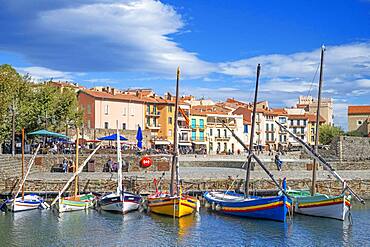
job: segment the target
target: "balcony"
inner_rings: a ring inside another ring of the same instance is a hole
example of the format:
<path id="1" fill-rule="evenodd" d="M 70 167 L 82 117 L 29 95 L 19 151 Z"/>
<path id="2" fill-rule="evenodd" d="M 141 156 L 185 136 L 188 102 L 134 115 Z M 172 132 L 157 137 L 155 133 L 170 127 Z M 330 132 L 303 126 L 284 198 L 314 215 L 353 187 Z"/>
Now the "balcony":
<path id="1" fill-rule="evenodd" d="M 230 139 L 230 137 L 228 136 L 226 137 L 215 137 L 215 141 L 221 141 L 219 142 L 229 141 Z"/>
<path id="2" fill-rule="evenodd" d="M 160 124 L 154 125 L 150 125 L 146 124 L 146 128 L 152 130 L 159 130 L 160 128 Z"/>
<path id="3" fill-rule="evenodd" d="M 147 116 L 154 117 L 160 117 L 160 112 L 147 112 Z"/>

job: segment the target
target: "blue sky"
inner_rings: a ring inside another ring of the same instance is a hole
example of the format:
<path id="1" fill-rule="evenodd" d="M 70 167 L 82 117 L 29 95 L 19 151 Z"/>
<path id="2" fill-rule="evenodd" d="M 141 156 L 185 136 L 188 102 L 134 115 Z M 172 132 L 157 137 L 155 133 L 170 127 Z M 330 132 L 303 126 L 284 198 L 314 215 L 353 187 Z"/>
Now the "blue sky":
<path id="1" fill-rule="evenodd" d="M 336 1 L 214 1 L 187 0 L 177 1 L 128 0 L 124 1 L 100 0 L 71 1 L 61 0 L 10 1 L 0 0 L 0 23 L 2 30 L 0 37 L 0 63 L 9 63 L 21 72 L 30 74 L 36 80 L 50 79 L 75 81 L 87 87 L 108 85 L 120 88 L 151 87 L 159 93 L 174 91 L 175 71 L 178 64 L 182 69 L 181 93 L 220 100 L 232 97 L 251 102 L 257 62 L 262 64 L 260 99 L 269 100 L 272 107 L 291 106 L 296 102 L 299 95 L 316 95 L 318 76 L 314 74 L 318 68 L 321 43 L 327 46 L 324 74 L 324 97 L 332 97 L 335 101 L 335 123 L 346 129 L 346 113 L 348 104 L 370 104 L 370 0 Z"/>

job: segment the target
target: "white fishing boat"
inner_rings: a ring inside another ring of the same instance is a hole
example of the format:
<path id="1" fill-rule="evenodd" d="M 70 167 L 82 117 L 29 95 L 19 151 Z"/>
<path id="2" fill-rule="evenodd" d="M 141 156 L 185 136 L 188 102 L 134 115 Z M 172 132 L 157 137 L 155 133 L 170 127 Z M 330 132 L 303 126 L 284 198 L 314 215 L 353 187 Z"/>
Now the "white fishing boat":
<path id="1" fill-rule="evenodd" d="M 117 179 L 117 187 L 115 192 L 102 196 L 98 201 L 97 205 L 103 210 L 107 211 L 120 213 L 125 214 L 131 211 L 137 210 L 139 208 L 141 200 L 141 196 L 131 193 L 123 191 L 122 178 L 122 167 L 121 144 L 121 140 L 128 140 L 122 136 L 120 136 L 118 128 L 118 120 L 117 123 L 117 134 L 101 138 L 99 140 L 115 140 L 117 148 L 117 160 L 118 164 Z"/>
<path id="2" fill-rule="evenodd" d="M 348 189 L 359 201 L 363 202 L 363 200 L 356 195 L 347 185 L 345 182 L 323 158 L 318 153 L 319 131 L 320 104 L 321 100 L 321 93 L 323 77 L 323 64 L 325 47 L 322 45 L 321 51 L 320 72 L 318 92 L 318 101 L 316 113 L 315 147 L 313 149 L 306 143 L 277 121 L 276 122 L 281 128 L 289 133 L 304 149 L 314 160 L 312 172 L 312 182 L 311 191 L 305 190 L 287 190 L 287 194 L 293 199 L 293 207 L 295 212 L 300 214 L 337 219 L 344 221 L 347 217 L 351 207 L 351 196 L 345 193 Z M 328 171 L 333 174 L 335 178 L 342 182 L 343 188 L 342 193 L 334 196 L 318 193 L 316 191 L 316 177 L 317 163 L 319 163 L 326 167 Z"/>
<path id="3" fill-rule="evenodd" d="M 22 166 L 21 177 L 21 182 L 18 190 L 14 197 L 10 200 L 6 200 L 4 204 L 9 211 L 16 212 L 30 210 L 41 208 L 44 208 L 48 206 L 40 196 L 33 194 L 25 195 L 25 187 L 24 189 L 25 182 L 33 164 L 36 156 L 40 147 L 40 144 L 37 148 L 29 163 L 28 168 L 26 174 L 24 172 L 24 154 L 25 136 L 25 132 L 22 128 L 22 157 L 21 162 Z M 21 196 L 17 196 L 21 193 Z"/>

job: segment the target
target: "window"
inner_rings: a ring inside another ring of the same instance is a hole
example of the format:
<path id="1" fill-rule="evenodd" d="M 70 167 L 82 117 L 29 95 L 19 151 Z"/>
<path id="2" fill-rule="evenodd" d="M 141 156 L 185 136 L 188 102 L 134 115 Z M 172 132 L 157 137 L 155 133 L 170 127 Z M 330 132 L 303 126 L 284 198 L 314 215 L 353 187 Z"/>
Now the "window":
<path id="1" fill-rule="evenodd" d="M 285 134 L 283 137 L 284 142 L 288 141 L 287 140 L 287 136 Z"/>
<path id="2" fill-rule="evenodd" d="M 171 105 L 169 106 L 168 107 L 168 112 L 171 112 L 171 114 L 173 110 Z"/>
<path id="3" fill-rule="evenodd" d="M 135 112 L 135 109 L 131 107 L 130 110 L 130 115 L 133 116 L 134 116 Z"/>
<path id="4" fill-rule="evenodd" d="M 274 131 L 274 124 L 271 124 L 271 131 Z"/>
<path id="5" fill-rule="evenodd" d="M 199 126 L 202 130 L 204 127 L 204 121 L 205 120 L 201 119 L 199 121 Z"/>
<path id="6" fill-rule="evenodd" d="M 227 138 L 227 131 L 228 130 L 224 129 L 224 137 Z"/>
<path id="7" fill-rule="evenodd" d="M 227 152 L 227 143 L 225 141 L 224 146 L 224 151 Z"/>
<path id="8" fill-rule="evenodd" d="M 172 117 L 168 117 L 168 124 L 172 124 Z"/>
<path id="9" fill-rule="evenodd" d="M 210 129 L 210 136 L 214 135 L 213 134 L 213 129 Z"/>
<path id="10" fill-rule="evenodd" d="M 293 129 L 293 133 L 296 134 L 297 132 L 297 128 L 294 127 Z"/>
<path id="11" fill-rule="evenodd" d="M 196 132 L 194 129 L 192 132 L 192 137 L 191 135 L 192 140 L 196 140 Z"/>
<path id="12" fill-rule="evenodd" d="M 150 119 L 151 118 L 147 117 L 147 126 L 150 126 Z"/>
<path id="13" fill-rule="evenodd" d="M 303 120 L 303 125 L 306 126 L 306 120 Z"/>
<path id="14" fill-rule="evenodd" d="M 266 133 L 266 140 L 269 141 L 269 133 Z"/>
<path id="15" fill-rule="evenodd" d="M 284 117 L 279 117 L 279 122 L 283 124 L 287 123 L 286 122 L 286 118 Z"/>
<path id="16" fill-rule="evenodd" d="M 108 115 L 109 113 L 109 105 L 105 105 L 105 115 Z"/>
<path id="17" fill-rule="evenodd" d="M 104 123 L 104 128 L 107 129 L 109 128 L 109 123 L 107 122 Z"/>
<path id="18" fill-rule="evenodd" d="M 168 136 L 171 137 L 172 135 L 172 129 L 169 129 L 168 132 Z"/>
<path id="19" fill-rule="evenodd" d="M 274 133 L 271 133 L 271 141 L 275 141 L 274 138 Z"/>
<path id="20" fill-rule="evenodd" d="M 87 121 L 87 128 L 91 128 L 91 120 L 89 118 Z"/>
<path id="21" fill-rule="evenodd" d="M 126 130 L 126 123 L 122 123 L 122 130 Z"/>
<path id="22" fill-rule="evenodd" d="M 299 127 L 300 124 L 300 120 L 297 120 L 297 124 Z"/>
<path id="23" fill-rule="evenodd" d="M 290 120 L 291 126 L 294 125 L 294 120 Z"/>
<path id="24" fill-rule="evenodd" d="M 266 131 L 269 131 L 269 125 L 270 124 L 266 123 Z"/>
<path id="25" fill-rule="evenodd" d="M 199 138 L 202 142 L 204 139 L 204 131 L 200 131 L 199 134 Z"/>
<path id="26" fill-rule="evenodd" d="M 232 151 L 231 149 L 232 153 L 234 153 L 234 143 L 232 143 L 232 149 L 231 147 Z"/>
<path id="27" fill-rule="evenodd" d="M 217 137 L 219 137 L 220 139 L 221 135 L 221 130 L 219 129 L 217 129 Z"/>
<path id="28" fill-rule="evenodd" d="M 217 144 L 217 153 L 220 152 L 221 148 L 221 143 L 219 141 Z"/>
<path id="29" fill-rule="evenodd" d="M 304 127 L 301 127 L 301 133 L 304 133 Z"/>
<path id="30" fill-rule="evenodd" d="M 363 121 L 362 120 L 358 120 L 357 123 L 358 125 L 362 125 Z"/>
<path id="31" fill-rule="evenodd" d="M 157 126 L 157 119 L 155 118 L 153 118 L 153 124 L 156 128 Z"/>
<path id="32" fill-rule="evenodd" d="M 147 104 L 147 115 L 151 114 L 150 113 L 150 104 Z"/>
<path id="33" fill-rule="evenodd" d="M 244 133 L 248 133 L 248 125 L 246 123 L 244 126 Z"/>
<path id="34" fill-rule="evenodd" d="M 127 108 L 125 106 L 123 109 L 122 115 L 123 113 L 123 116 L 126 116 L 127 114 Z"/>
<path id="35" fill-rule="evenodd" d="M 196 127 L 196 119 L 192 119 L 191 122 L 191 127 L 195 129 Z"/>
<path id="36" fill-rule="evenodd" d="M 311 142 L 314 142 L 315 138 L 314 136 L 311 136 Z"/>
<path id="37" fill-rule="evenodd" d="M 212 151 L 213 151 L 213 142 L 210 142 L 209 145 L 209 150 Z"/>
<path id="38" fill-rule="evenodd" d="M 91 114 L 91 105 L 89 104 L 87 104 L 87 114 Z"/>
<path id="39" fill-rule="evenodd" d="M 156 116 L 157 112 L 157 105 L 153 105 L 153 112 Z"/>

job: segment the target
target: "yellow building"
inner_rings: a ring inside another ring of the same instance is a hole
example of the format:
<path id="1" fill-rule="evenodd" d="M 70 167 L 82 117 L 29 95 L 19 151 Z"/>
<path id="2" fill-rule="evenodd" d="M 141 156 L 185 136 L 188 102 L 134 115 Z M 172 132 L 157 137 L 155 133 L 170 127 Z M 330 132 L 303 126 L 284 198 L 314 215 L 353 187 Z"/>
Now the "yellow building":
<path id="1" fill-rule="evenodd" d="M 307 125 L 308 130 L 306 134 L 307 136 L 307 143 L 312 146 L 315 145 L 315 141 L 316 125 L 316 115 L 312 114 L 306 114 L 308 121 L 308 127 Z M 321 125 L 325 123 L 325 119 L 324 118 L 320 116 L 319 120 L 320 124 Z"/>

